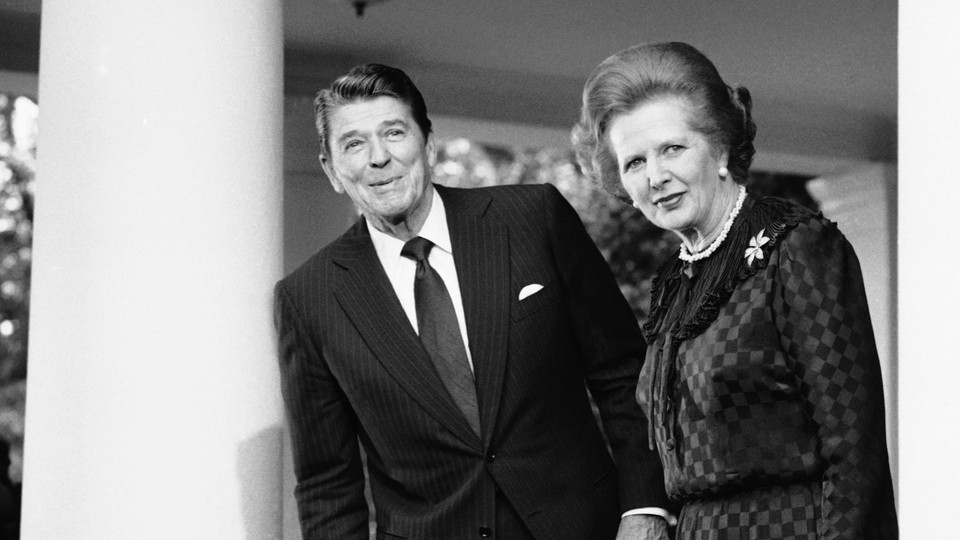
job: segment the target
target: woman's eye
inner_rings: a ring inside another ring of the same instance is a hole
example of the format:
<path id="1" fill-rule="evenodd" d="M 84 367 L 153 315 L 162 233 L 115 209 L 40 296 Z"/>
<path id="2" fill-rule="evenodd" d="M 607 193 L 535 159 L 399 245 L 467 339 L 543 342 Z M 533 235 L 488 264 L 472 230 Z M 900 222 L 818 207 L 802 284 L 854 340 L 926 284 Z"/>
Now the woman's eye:
<path id="1" fill-rule="evenodd" d="M 630 161 L 625 165 L 624 170 L 629 172 L 635 170 L 643 165 L 644 161 L 642 158 L 637 158 Z"/>
<path id="2" fill-rule="evenodd" d="M 682 146 L 678 145 L 671 145 L 667 147 L 666 146 L 665 152 L 668 154 L 675 154 L 680 152 L 683 148 Z"/>

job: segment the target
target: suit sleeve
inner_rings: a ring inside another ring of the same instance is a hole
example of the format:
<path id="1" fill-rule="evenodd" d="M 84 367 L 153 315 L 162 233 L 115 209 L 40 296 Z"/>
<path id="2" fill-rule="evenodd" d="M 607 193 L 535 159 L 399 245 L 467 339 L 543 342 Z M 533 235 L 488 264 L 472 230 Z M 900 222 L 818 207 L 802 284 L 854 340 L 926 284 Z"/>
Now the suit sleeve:
<path id="1" fill-rule="evenodd" d="M 320 346 L 310 339 L 292 298 L 282 282 L 275 288 L 275 323 L 278 335 L 281 385 L 291 437 L 295 471 L 297 479 L 296 496 L 304 540 L 331 538 L 365 540 L 369 538 L 368 510 L 364 494 L 364 478 L 357 436 L 355 417 L 336 380 L 330 372 L 322 355 Z"/>
<path id="2" fill-rule="evenodd" d="M 833 224 L 814 221 L 799 226 L 783 241 L 778 270 L 779 284 L 774 299 L 774 311 L 782 345 L 794 365 L 819 444 L 820 460 L 824 465 L 821 538 L 896 538 L 897 525 L 886 443 L 883 390 L 880 367 L 859 264 L 851 246 Z"/>
<path id="3" fill-rule="evenodd" d="M 645 351 L 645 344 L 632 311 L 623 296 L 607 264 L 588 235 L 575 211 L 553 186 L 547 185 L 544 192 L 546 213 L 553 253 L 560 272 L 567 304 L 582 352 L 586 383 L 597 406 L 618 469 L 622 511 L 643 507 L 659 507 L 675 512 L 675 504 L 669 502 L 665 492 L 662 467 L 658 455 L 648 448 L 646 420 L 634 397 L 638 377 Z"/>

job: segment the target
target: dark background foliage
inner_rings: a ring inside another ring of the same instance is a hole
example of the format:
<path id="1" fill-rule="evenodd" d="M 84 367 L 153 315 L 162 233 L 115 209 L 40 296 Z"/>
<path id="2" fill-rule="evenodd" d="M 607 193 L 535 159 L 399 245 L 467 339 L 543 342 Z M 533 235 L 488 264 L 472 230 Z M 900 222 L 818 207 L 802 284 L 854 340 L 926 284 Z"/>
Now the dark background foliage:
<path id="1" fill-rule="evenodd" d="M 37 105 L 27 98 L 0 94 L 0 438 L 10 449 L 9 477 L 16 483 L 20 483 L 22 476 L 23 422 L 27 365 L 27 344 L 29 316 L 31 246 L 32 242 L 37 120 Z M 0 456 L 0 464 L 5 462 Z"/>

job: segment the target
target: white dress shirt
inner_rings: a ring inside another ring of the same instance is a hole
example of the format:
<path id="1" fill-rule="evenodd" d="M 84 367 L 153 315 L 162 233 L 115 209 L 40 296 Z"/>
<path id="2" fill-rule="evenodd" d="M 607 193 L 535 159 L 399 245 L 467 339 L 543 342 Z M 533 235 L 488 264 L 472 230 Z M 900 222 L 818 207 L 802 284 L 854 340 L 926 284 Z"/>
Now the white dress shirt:
<path id="1" fill-rule="evenodd" d="M 444 205 L 440 197 L 434 189 L 431 208 L 419 235 L 435 244 L 428 256 L 429 263 L 441 277 L 451 298 L 471 369 L 473 369 L 461 292 L 457 275 Z M 402 256 L 401 252 L 405 242 L 378 230 L 367 222 L 368 227 L 375 250 L 412 327 L 419 335 L 414 292 L 414 283 L 417 263 L 412 259 Z"/>

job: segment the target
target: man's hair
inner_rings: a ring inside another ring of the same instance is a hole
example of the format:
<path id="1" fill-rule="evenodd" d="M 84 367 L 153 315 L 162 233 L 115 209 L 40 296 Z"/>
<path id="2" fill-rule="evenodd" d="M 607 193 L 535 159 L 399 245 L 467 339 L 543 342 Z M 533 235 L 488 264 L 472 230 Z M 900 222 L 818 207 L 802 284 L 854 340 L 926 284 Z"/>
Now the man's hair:
<path id="1" fill-rule="evenodd" d="M 321 151 L 326 158 L 330 156 L 329 128 L 328 123 L 330 114 L 340 106 L 385 96 L 397 99 L 407 105 L 425 140 L 432 130 L 431 123 L 427 115 L 427 108 L 420 92 L 405 72 L 399 69 L 376 63 L 357 65 L 346 74 L 336 79 L 329 88 L 319 91 L 314 101 L 315 111 L 315 122 L 319 135 Z"/>

